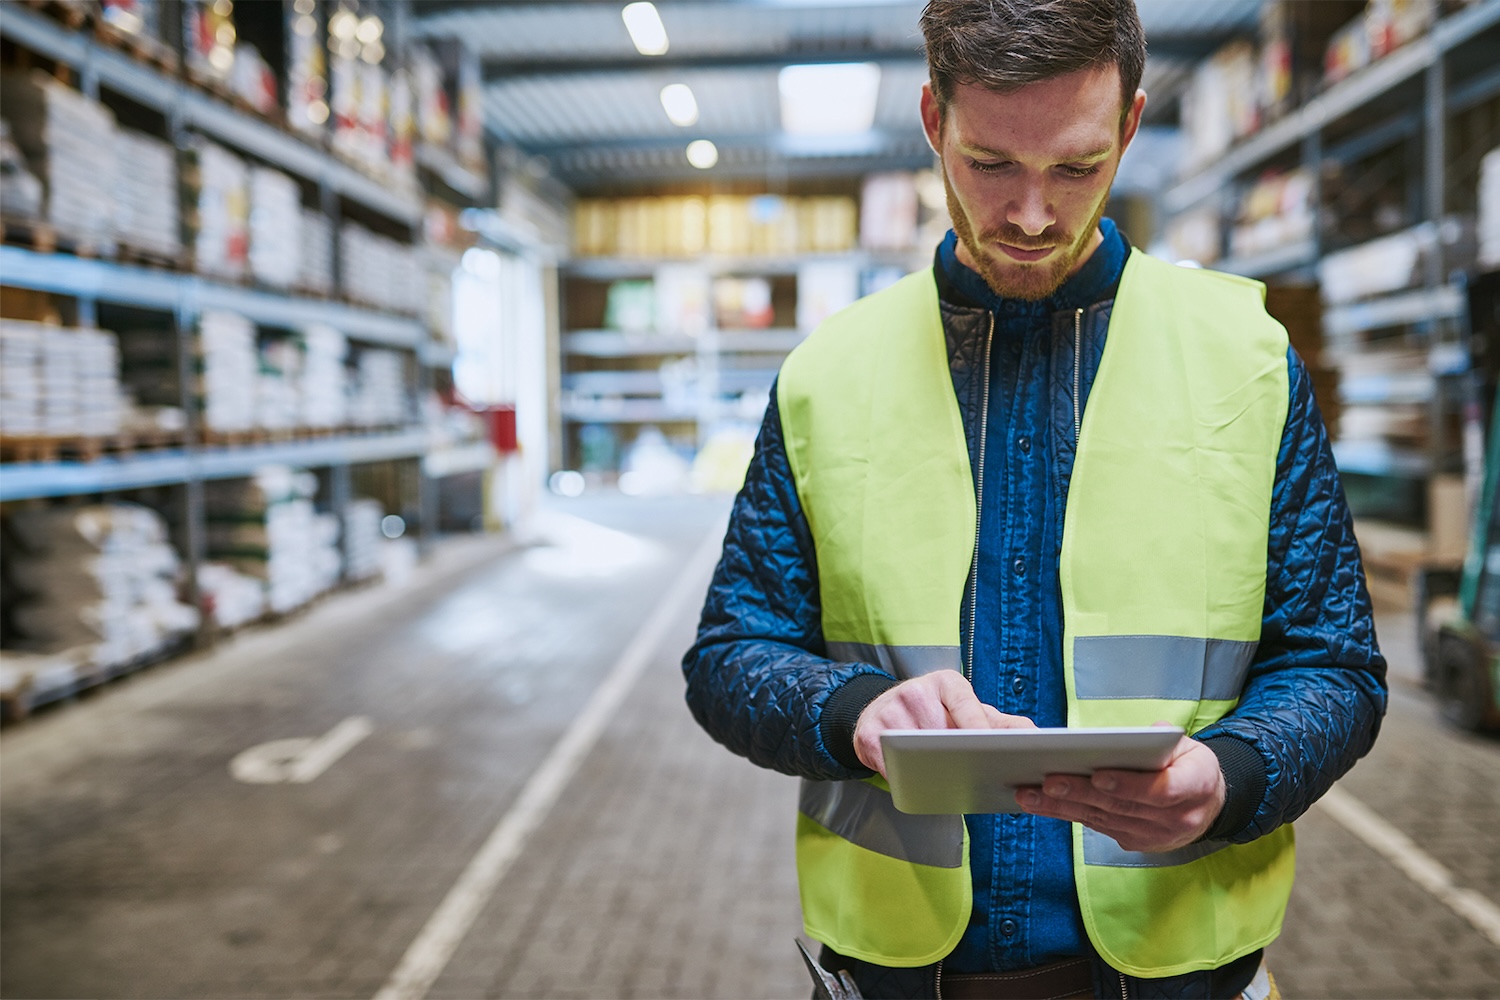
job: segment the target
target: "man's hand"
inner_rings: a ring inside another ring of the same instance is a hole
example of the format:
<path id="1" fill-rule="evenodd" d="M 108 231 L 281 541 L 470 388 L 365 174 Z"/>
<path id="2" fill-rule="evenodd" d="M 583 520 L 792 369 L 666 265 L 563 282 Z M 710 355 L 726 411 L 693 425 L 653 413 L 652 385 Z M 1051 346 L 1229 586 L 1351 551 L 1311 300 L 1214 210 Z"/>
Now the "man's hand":
<path id="1" fill-rule="evenodd" d="M 1155 772 L 1100 770 L 1090 778 L 1073 775 L 1048 775 L 1041 787 L 1021 788 L 1017 793 L 1017 802 L 1028 812 L 1083 824 L 1116 840 L 1124 850 L 1139 852 L 1167 852 L 1194 842 L 1210 828 L 1225 803 L 1226 787 L 1217 756 L 1206 746 L 1184 735 L 1165 768 Z"/>
<path id="2" fill-rule="evenodd" d="M 968 680 L 959 672 L 947 668 L 907 680 L 891 688 L 871 702 L 859 716 L 854 733 L 854 746 L 858 760 L 885 777 L 883 752 L 880 742 L 881 732 L 894 729 L 960 729 L 1035 728 L 1034 722 L 1023 717 L 1004 714 L 979 700 Z"/>

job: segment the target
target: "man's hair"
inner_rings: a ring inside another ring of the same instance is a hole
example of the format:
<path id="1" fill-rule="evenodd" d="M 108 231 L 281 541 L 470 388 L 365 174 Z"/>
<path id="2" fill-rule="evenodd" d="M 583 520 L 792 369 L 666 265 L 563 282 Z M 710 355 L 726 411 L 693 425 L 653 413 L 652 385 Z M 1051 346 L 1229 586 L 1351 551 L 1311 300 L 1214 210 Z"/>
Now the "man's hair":
<path id="1" fill-rule="evenodd" d="M 956 85 L 976 85 L 1002 93 L 1087 68 L 1117 65 L 1121 79 L 1122 121 L 1132 104 L 1143 70 L 1147 47 L 1134 0 L 929 0 L 921 17 L 932 90 L 940 113 L 945 114 Z"/>

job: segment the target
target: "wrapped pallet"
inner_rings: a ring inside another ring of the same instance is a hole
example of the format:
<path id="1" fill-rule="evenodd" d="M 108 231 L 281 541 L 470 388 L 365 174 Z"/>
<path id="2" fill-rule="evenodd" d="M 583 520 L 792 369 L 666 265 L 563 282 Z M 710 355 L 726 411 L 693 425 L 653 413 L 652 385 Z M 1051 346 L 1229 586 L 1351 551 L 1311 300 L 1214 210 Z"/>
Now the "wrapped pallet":
<path id="1" fill-rule="evenodd" d="M 348 352 L 347 339 L 337 330 L 321 324 L 307 327 L 302 334 L 304 352 L 300 398 L 301 407 L 300 426 L 318 429 L 331 429 L 343 426 L 347 421 L 348 399 L 346 360 Z"/>
<path id="2" fill-rule="evenodd" d="M 200 318 L 199 344 L 202 408 L 204 424 L 209 431 L 222 433 L 247 431 L 256 426 L 259 363 L 257 357 L 255 328 L 249 320 L 236 314 L 217 310 L 206 310 Z"/>
<path id="3" fill-rule="evenodd" d="M 382 547 L 386 541 L 381 529 L 381 524 L 385 516 L 385 511 L 379 501 L 366 498 L 358 498 L 349 503 L 344 516 L 344 530 L 345 576 L 351 580 L 363 580 L 372 578 L 380 574 L 382 565 Z"/>
<path id="4" fill-rule="evenodd" d="M 159 256 L 176 259 L 181 250 L 176 151 L 170 144 L 138 132 L 121 129 L 117 136 L 117 171 L 115 189 L 115 231 L 118 241 L 125 246 Z"/>
<path id="5" fill-rule="evenodd" d="M 300 189 L 293 179 L 279 171 L 257 166 L 250 169 L 248 182 L 249 198 L 249 262 L 251 275 L 258 282 L 280 289 L 289 289 L 297 279 L 301 266 L 302 241 L 300 231 L 302 212 Z"/>
<path id="6" fill-rule="evenodd" d="M 4 319 L 0 321 L 0 385 L 4 404 L 0 427 L 7 436 L 96 437 L 119 432 L 123 409 L 118 341 L 113 333 Z"/>
<path id="7" fill-rule="evenodd" d="M 10 125 L 12 138 L 46 189 L 45 221 L 54 226 L 58 236 L 100 253 L 113 250 L 114 199 L 116 180 L 116 126 L 113 114 L 103 105 L 41 71 L 7 72 L 0 80 L 0 110 Z"/>
<path id="8" fill-rule="evenodd" d="M 350 406 L 350 423 L 360 427 L 394 427 L 406 423 L 405 358 L 400 352 L 382 349 L 366 349 L 358 356 L 353 396 Z"/>
<path id="9" fill-rule="evenodd" d="M 219 562 L 207 562 L 198 567 L 197 584 L 204 612 L 216 626 L 229 631 L 260 619 L 266 610 L 266 588 L 261 580 L 238 571 L 228 564 Z"/>
<path id="10" fill-rule="evenodd" d="M 197 183 L 194 208 L 194 246 L 196 270 L 202 274 L 238 280 L 246 276 L 249 250 L 249 172 L 244 160 L 214 143 L 200 139 L 195 142 L 193 150 Z"/>
<path id="11" fill-rule="evenodd" d="M 73 651 L 79 662 L 106 672 L 160 653 L 178 638 L 196 630 L 200 619 L 195 609 L 177 599 L 182 564 L 168 541 L 165 521 L 153 510 L 136 504 L 116 503 L 75 508 L 31 510 L 10 515 L 6 528 L 5 588 L 15 632 L 8 639 L 20 648 L 47 655 Z"/>
<path id="12" fill-rule="evenodd" d="M 297 289 L 323 295 L 331 295 L 334 290 L 334 242 L 332 222 L 321 213 L 311 210 L 303 210 L 299 231 L 300 237 L 300 267 L 296 281 Z"/>
<path id="13" fill-rule="evenodd" d="M 210 557 L 264 583 L 268 609 L 279 614 L 296 609 L 337 584 L 343 563 L 338 548 L 340 528 L 336 515 L 318 512 L 314 504 L 318 478 L 310 473 L 283 466 L 268 466 L 258 470 L 252 479 L 220 481 L 206 484 L 207 544 Z"/>

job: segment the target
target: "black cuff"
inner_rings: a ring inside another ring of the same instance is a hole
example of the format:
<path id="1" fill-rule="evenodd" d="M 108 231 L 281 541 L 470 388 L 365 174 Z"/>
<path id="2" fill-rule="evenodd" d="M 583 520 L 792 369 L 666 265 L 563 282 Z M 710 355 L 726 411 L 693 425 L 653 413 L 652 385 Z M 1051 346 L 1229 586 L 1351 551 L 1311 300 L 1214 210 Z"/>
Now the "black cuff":
<path id="1" fill-rule="evenodd" d="M 1261 754 L 1249 743 L 1234 736 L 1223 735 L 1207 738 L 1204 743 L 1217 756 L 1226 784 L 1226 799 L 1220 814 L 1201 840 L 1228 840 L 1245 829 L 1250 824 L 1265 794 L 1267 784 L 1266 763 Z"/>
<path id="2" fill-rule="evenodd" d="M 833 758 L 845 767 L 865 771 L 869 770 L 857 757 L 853 743 L 855 727 L 861 713 L 873 700 L 899 682 L 885 674 L 860 674 L 838 688 L 828 698 L 820 715 L 819 730 L 825 747 Z"/>

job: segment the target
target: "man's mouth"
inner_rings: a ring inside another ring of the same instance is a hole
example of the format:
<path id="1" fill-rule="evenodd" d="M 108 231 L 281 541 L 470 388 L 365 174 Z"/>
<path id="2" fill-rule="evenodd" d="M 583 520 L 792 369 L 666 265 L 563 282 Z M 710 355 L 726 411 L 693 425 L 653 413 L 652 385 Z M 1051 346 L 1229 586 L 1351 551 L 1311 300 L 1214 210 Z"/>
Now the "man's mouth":
<path id="1" fill-rule="evenodd" d="M 1035 262 L 1044 259 L 1055 250 L 1055 246 L 1050 246 L 1034 249 L 1021 248 L 1002 242 L 997 242 L 997 246 L 1006 254 L 1013 259 L 1022 262 Z"/>

